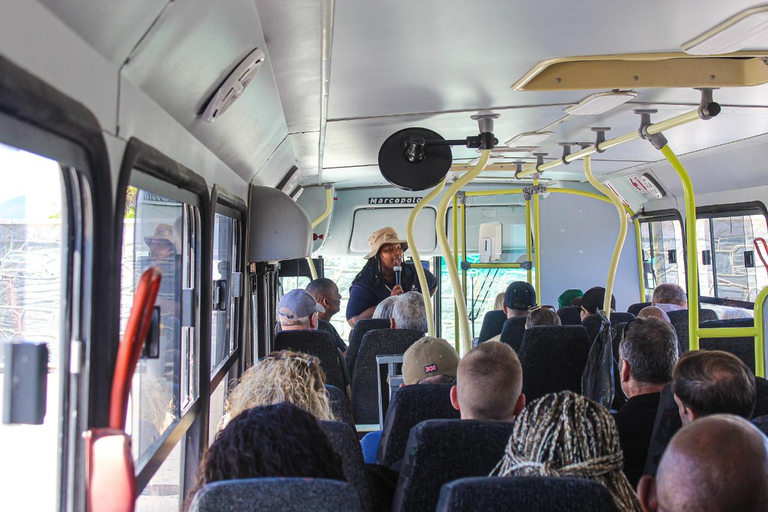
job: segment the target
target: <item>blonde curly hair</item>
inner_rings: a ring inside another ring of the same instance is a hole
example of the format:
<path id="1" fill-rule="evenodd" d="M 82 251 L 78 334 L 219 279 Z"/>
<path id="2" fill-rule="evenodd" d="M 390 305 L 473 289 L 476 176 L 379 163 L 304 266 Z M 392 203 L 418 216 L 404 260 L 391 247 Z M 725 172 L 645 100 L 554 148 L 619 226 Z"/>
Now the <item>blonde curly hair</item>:
<path id="1" fill-rule="evenodd" d="M 335 420 L 330 408 L 330 403 L 325 386 L 326 378 L 318 358 L 307 354 L 289 351 L 272 352 L 246 371 L 239 383 L 229 396 L 227 403 L 227 414 L 220 425 L 220 429 L 240 413 L 255 406 L 270 405 L 286 402 L 297 405 L 320 420 Z"/>

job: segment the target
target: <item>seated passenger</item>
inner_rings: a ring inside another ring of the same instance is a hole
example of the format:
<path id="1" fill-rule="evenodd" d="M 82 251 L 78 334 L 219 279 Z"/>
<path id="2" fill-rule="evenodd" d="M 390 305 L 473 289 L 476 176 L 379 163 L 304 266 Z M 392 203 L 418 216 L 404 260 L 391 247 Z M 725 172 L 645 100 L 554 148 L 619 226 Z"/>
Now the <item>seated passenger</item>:
<path id="1" fill-rule="evenodd" d="M 536 305 L 536 295 L 534 287 L 525 281 L 516 281 L 509 284 L 504 295 L 504 302 L 502 308 L 508 319 L 518 317 L 528 316 L 530 308 Z M 501 334 L 491 338 L 486 341 L 500 341 Z"/>
<path id="2" fill-rule="evenodd" d="M 683 426 L 703 416 L 722 413 L 733 414 L 749 420 L 753 414 L 756 402 L 756 386 L 754 374 L 738 357 L 727 352 L 714 350 L 688 351 L 681 356 L 673 372 L 672 389 Z"/>
<path id="3" fill-rule="evenodd" d="M 746 420 L 732 415 L 714 415 L 695 422 L 681 429 L 672 439 L 661 460 L 656 478 L 644 475 L 637 490 L 645 512 L 663 511 L 742 512 L 764 511 L 768 502 L 768 450 L 766 437 Z"/>
<path id="4" fill-rule="evenodd" d="M 684 289 L 678 285 L 670 283 L 664 283 L 657 286 L 654 291 L 652 298 L 652 305 L 658 307 L 666 312 L 687 309 L 687 297 Z"/>
<path id="5" fill-rule="evenodd" d="M 392 316 L 390 320 L 392 329 L 410 329 L 425 333 L 428 329 L 424 301 L 423 296 L 418 292 L 412 291 L 403 294 L 397 297 L 393 309 Z"/>
<path id="6" fill-rule="evenodd" d="M 527 329 L 536 326 L 557 326 L 561 325 L 561 319 L 552 306 L 539 306 L 531 309 L 527 317 L 525 328 Z"/>
<path id="7" fill-rule="evenodd" d="M 380 302 L 376 307 L 373 314 L 372 318 L 379 319 L 392 319 L 394 304 L 399 296 L 390 296 Z"/>
<path id="8" fill-rule="evenodd" d="M 637 315 L 637 319 L 644 318 L 656 318 L 665 322 L 671 324 L 671 320 L 667 314 L 664 310 L 656 306 L 647 306 L 640 311 Z"/>
<path id="9" fill-rule="evenodd" d="M 278 303 L 278 317 L 282 331 L 301 330 L 318 330 L 319 322 L 319 314 L 325 312 L 325 308 L 316 302 L 314 298 L 306 290 L 298 289 L 294 289 L 285 294 Z M 350 395 L 349 387 L 351 383 L 347 368 L 343 350 L 339 348 L 337 342 L 338 358 L 339 363 L 342 372 L 347 395 Z"/>
<path id="10" fill-rule="evenodd" d="M 403 376 L 403 385 L 452 383 L 456 382 L 457 370 L 460 359 L 455 349 L 444 339 L 426 336 L 417 341 L 407 349 L 403 356 L 402 372 Z"/>
<path id="11" fill-rule="evenodd" d="M 644 469 L 662 389 L 672 380 L 672 373 L 677 361 L 677 336 L 671 325 L 655 318 L 642 319 L 638 318 L 625 329 L 624 337 L 619 346 L 621 387 L 628 400 L 614 416 L 624 457 L 624 472 L 633 488 L 637 485 Z"/>
<path id="12" fill-rule="evenodd" d="M 461 419 L 492 420 L 502 420 L 511 421 L 525 408 L 525 397 L 522 393 L 522 368 L 519 360 L 511 346 L 498 342 L 486 342 L 479 345 L 468 352 L 459 362 L 457 374 L 457 384 L 451 388 L 451 401 L 454 408 L 460 411 Z"/>
<path id="13" fill-rule="evenodd" d="M 564 292 L 558 297 L 558 307 L 559 309 L 570 306 L 574 306 L 573 301 L 578 298 L 582 297 L 585 294 L 579 289 L 569 289 Z"/>
<path id="14" fill-rule="evenodd" d="M 598 310 L 603 310 L 606 291 L 604 287 L 593 287 L 586 291 L 582 298 L 580 306 L 581 308 L 581 317 L 582 321 L 590 315 L 596 315 Z M 616 301 L 613 295 L 611 297 L 611 311 L 615 310 L 616 306 Z"/>
<path id="15" fill-rule="evenodd" d="M 369 237 L 368 242 L 371 250 L 365 257 L 368 261 L 364 267 L 354 279 L 350 288 L 350 294 L 346 312 L 347 321 L 351 327 L 360 319 L 371 318 L 377 305 L 386 297 L 399 295 L 411 291 L 423 292 L 414 265 L 410 264 L 403 264 L 403 254 L 408 248 L 408 242 L 399 238 L 395 230 L 389 226 L 375 232 Z M 437 278 L 425 268 L 426 279 L 430 295 L 434 294 L 438 284 Z M 394 267 L 400 267 L 399 284 L 396 282 L 398 278 Z"/>
<path id="16" fill-rule="evenodd" d="M 247 370 L 227 399 L 226 414 L 219 427 L 224 428 L 228 422 L 244 411 L 257 406 L 277 404 L 285 402 L 295 404 L 308 412 L 320 420 L 335 420 L 331 411 L 329 399 L 325 386 L 326 379 L 318 358 L 306 354 L 288 351 L 280 351 L 269 354 Z"/>
<path id="17" fill-rule="evenodd" d="M 311 295 L 315 302 L 323 307 L 324 311 L 319 313 L 319 319 L 325 321 L 325 323 L 319 323 L 318 328 L 325 330 L 331 334 L 336 342 L 337 346 L 344 356 L 348 347 L 330 322 L 332 317 L 340 311 L 341 296 L 337 286 L 332 280 L 325 278 L 318 278 L 308 284 L 306 290 Z"/>
<path id="18" fill-rule="evenodd" d="M 218 435 L 203 457 L 197 472 L 196 483 L 187 498 L 187 509 L 196 492 L 206 484 L 220 481 L 266 477 L 291 477 L 320 478 L 346 481 L 343 474 L 341 458 L 334 450 L 330 441 L 313 416 L 295 405 L 282 403 L 273 405 L 255 407 L 244 411 L 231 421 Z"/>
<path id="19" fill-rule="evenodd" d="M 504 292 L 500 292 L 496 297 L 493 310 L 503 310 L 504 298 Z"/>
<path id="20" fill-rule="evenodd" d="M 517 418 L 504 456 L 490 476 L 550 476 L 584 478 L 595 481 L 605 486 L 612 496 L 620 512 L 640 511 L 640 504 L 637 497 L 622 471 L 623 457 L 615 424 L 607 409 L 584 397 L 569 391 L 564 391 L 546 395 L 529 404 Z"/>

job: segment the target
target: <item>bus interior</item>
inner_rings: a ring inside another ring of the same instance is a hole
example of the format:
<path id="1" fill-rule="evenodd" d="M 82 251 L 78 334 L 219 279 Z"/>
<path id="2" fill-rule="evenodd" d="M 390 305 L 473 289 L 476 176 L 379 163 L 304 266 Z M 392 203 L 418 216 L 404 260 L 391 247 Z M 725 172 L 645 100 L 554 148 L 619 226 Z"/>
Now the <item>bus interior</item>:
<path id="1" fill-rule="evenodd" d="M 132 324 L 132 307 L 152 285 L 139 279 L 151 265 L 162 270 L 151 324 L 146 345 L 126 381 L 122 418 L 135 476 L 131 506 L 140 511 L 179 510 L 195 479 L 195 471 L 226 410 L 226 398 L 242 374 L 274 348 L 277 303 L 284 294 L 322 275 L 335 281 L 342 295 L 340 312 L 330 321 L 345 341 L 353 330 L 345 316 L 350 284 L 366 262 L 370 233 L 389 225 L 410 242 L 409 258 L 438 277 L 437 293 L 429 299 L 430 335 L 446 339 L 462 355 L 472 348 L 497 297 L 513 280 L 533 283 L 540 304 L 555 304 L 562 291 L 604 286 L 615 294 L 617 312 L 648 302 L 658 284 L 673 283 L 688 291 L 687 346 L 695 350 L 705 340 L 749 339 L 754 375 L 765 377 L 763 305 L 768 295 L 768 182 L 763 154 L 768 144 L 768 9 L 752 1 L 581 2 L 274 0 L 3 0 L 0 7 L 0 360 L 3 413 L 0 440 L 3 509 L 85 510 L 93 433 L 114 427 L 115 374 L 121 372 L 121 343 Z M 700 308 L 713 310 L 722 323 L 710 330 L 698 326 Z"/>

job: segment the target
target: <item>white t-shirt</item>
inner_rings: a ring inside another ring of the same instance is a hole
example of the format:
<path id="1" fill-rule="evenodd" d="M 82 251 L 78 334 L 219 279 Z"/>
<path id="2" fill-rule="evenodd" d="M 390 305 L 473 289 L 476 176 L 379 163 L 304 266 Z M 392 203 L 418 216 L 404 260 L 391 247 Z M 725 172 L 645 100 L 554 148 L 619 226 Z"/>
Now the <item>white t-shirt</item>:
<path id="1" fill-rule="evenodd" d="M 674 311 L 684 310 L 687 308 L 677 305 L 678 304 L 664 303 L 656 303 L 655 306 L 667 313 Z"/>

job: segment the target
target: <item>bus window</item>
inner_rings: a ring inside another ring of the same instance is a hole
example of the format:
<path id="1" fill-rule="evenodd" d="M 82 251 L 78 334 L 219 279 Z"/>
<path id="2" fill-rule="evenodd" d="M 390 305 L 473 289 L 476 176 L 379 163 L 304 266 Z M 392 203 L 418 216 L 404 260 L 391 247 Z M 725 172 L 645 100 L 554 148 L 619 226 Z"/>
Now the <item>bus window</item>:
<path id="1" fill-rule="evenodd" d="M 162 281 L 156 304 L 159 315 L 159 350 L 156 358 L 144 358 L 140 360 L 133 379 L 128 427 L 131 431 L 134 456 L 138 461 L 145 454 L 151 455 L 163 435 L 181 416 L 185 409 L 197 396 L 197 382 L 194 364 L 196 360 L 194 337 L 190 325 L 183 325 L 183 290 L 193 287 L 197 263 L 195 238 L 200 223 L 197 208 L 153 192 L 128 186 L 123 232 L 121 314 L 121 334 L 124 329 L 131 308 L 135 286 L 142 272 L 152 265 L 162 270 Z"/>
<path id="2" fill-rule="evenodd" d="M 754 252 L 754 238 L 767 238 L 766 218 L 760 213 L 746 215 L 716 216 L 697 220 L 697 229 L 699 233 L 699 252 L 708 251 L 709 256 L 703 260 L 709 263 L 702 274 L 701 294 L 705 296 L 753 303 L 759 290 L 768 284 L 768 277 L 764 268 Z M 746 267 L 745 256 L 746 251 L 752 251 L 754 266 Z"/>
<path id="3" fill-rule="evenodd" d="M 226 411 L 226 403 L 230 392 L 236 382 L 231 382 L 234 372 L 232 369 L 226 373 L 215 389 L 212 390 L 210 397 L 210 408 L 208 438 L 208 445 L 212 444 L 216 437 L 217 432 L 222 419 Z"/>
<path id="4" fill-rule="evenodd" d="M 239 272 L 238 261 L 240 250 L 239 236 L 240 228 L 240 221 L 228 216 L 217 213 L 215 219 L 213 237 L 212 287 L 213 299 L 211 334 L 211 376 L 236 348 L 237 327 L 239 320 L 239 302 L 232 292 L 233 272 Z"/>
<path id="5" fill-rule="evenodd" d="M 170 452 L 152 478 L 136 498 L 135 512 L 147 512 L 179 510 L 183 500 L 181 473 L 181 456 L 183 443 L 177 443 L 171 452 Z"/>
<path id="6" fill-rule="evenodd" d="M 0 143 L 0 174 L 3 186 L 0 190 L 0 306 L 0 410 L 3 404 L 5 340 L 26 340 L 46 343 L 49 351 L 46 414 L 42 425 L 0 425 L 0 452 L 3 458 L 0 474 L 3 484 L 0 507 L 5 510 L 55 510 L 57 506 L 57 472 L 60 405 L 59 354 L 65 352 L 63 344 L 70 341 L 62 338 L 64 319 L 62 315 L 62 264 L 66 257 L 67 247 L 62 244 L 62 170 L 58 162 Z"/>
<path id="7" fill-rule="evenodd" d="M 660 284 L 673 283 L 686 289 L 685 262 L 682 231 L 680 222 L 676 219 L 670 220 L 646 221 L 641 223 L 641 237 L 646 295 L 646 300 L 650 300 L 656 286 Z"/>

